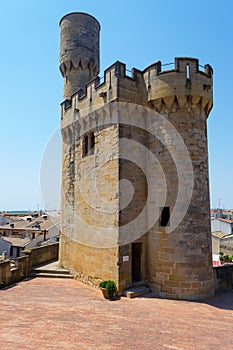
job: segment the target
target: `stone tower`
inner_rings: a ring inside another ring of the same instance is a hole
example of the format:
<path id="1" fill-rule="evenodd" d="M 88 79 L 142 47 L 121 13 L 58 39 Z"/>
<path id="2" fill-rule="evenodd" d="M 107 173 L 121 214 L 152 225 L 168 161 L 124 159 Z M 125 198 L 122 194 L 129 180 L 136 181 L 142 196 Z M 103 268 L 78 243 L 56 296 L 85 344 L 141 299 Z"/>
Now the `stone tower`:
<path id="1" fill-rule="evenodd" d="M 64 99 L 70 99 L 72 95 L 80 89 L 84 89 L 87 82 L 97 76 L 99 72 L 99 36 L 100 26 L 97 20 L 93 17 L 87 14 L 81 13 L 72 13 L 63 17 L 60 22 L 60 70 L 64 79 Z"/>
<path id="2" fill-rule="evenodd" d="M 93 17 L 82 13 L 74 13 L 66 16 L 60 21 L 61 33 L 61 46 L 60 67 L 64 80 L 64 101 L 61 106 L 61 129 L 63 140 L 61 219 L 60 263 L 74 273 L 80 280 L 97 285 L 102 280 L 110 279 L 115 280 L 121 293 L 130 286 L 146 284 L 158 295 L 163 297 L 190 300 L 199 300 L 213 295 L 214 291 L 211 246 L 207 141 L 206 120 L 212 107 L 212 68 L 208 65 L 202 68 L 196 58 L 175 58 L 174 69 L 163 71 L 161 61 L 153 64 L 142 71 L 133 68 L 131 76 L 127 76 L 125 64 L 117 62 L 105 70 L 103 82 L 97 75 L 99 70 L 99 24 Z"/>

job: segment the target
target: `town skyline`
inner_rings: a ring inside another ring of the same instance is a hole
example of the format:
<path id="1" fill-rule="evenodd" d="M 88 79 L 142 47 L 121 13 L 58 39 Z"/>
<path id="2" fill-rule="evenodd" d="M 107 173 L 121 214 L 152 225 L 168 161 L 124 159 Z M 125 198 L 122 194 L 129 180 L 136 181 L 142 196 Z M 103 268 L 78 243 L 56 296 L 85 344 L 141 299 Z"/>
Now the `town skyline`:
<path id="1" fill-rule="evenodd" d="M 2 187 L 0 205 L 0 210 L 34 210 L 38 208 L 59 209 L 60 188 L 61 144 L 59 127 L 60 119 L 60 104 L 62 100 L 63 81 L 59 72 L 59 20 L 67 13 L 77 11 L 89 13 L 97 18 L 101 24 L 101 78 L 105 69 L 118 60 L 126 64 L 128 69 L 135 68 L 142 69 L 150 63 L 161 60 L 163 64 L 174 62 L 174 56 L 185 56 L 198 58 L 201 65 L 210 64 L 214 70 L 214 107 L 210 114 L 208 123 L 210 186 L 211 207 L 233 208 L 230 186 L 232 167 L 226 156 L 232 148 L 230 109 L 232 70 L 229 64 L 233 55 L 233 51 L 230 45 L 233 32 L 230 15 L 233 4 L 227 0 L 220 8 L 215 0 L 210 7 L 207 1 L 197 1 L 195 6 L 198 10 L 193 12 L 192 5 L 178 0 L 179 6 L 171 1 L 158 5 L 152 1 L 136 4 L 131 0 L 126 3 L 121 0 L 118 3 L 116 17 L 112 13 L 113 7 L 104 1 L 97 4 L 93 1 L 68 2 L 62 1 L 58 4 L 53 0 L 44 9 L 44 5 L 38 1 L 32 2 L 25 0 L 19 3 L 15 1 L 3 3 L 1 15 L 1 38 L 4 55 L 1 56 L 2 70 L 1 94 L 2 98 L 2 127 L 1 148 L 2 170 L 0 176 Z"/>

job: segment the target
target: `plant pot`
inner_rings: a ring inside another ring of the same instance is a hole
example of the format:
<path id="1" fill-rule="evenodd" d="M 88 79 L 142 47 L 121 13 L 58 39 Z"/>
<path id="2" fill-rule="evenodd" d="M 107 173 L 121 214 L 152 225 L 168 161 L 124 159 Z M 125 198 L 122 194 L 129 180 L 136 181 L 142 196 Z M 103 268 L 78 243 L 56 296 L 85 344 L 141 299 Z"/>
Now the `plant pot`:
<path id="1" fill-rule="evenodd" d="M 109 299 L 109 296 L 108 296 L 106 288 L 104 288 L 100 287 L 100 288 L 105 299 Z"/>

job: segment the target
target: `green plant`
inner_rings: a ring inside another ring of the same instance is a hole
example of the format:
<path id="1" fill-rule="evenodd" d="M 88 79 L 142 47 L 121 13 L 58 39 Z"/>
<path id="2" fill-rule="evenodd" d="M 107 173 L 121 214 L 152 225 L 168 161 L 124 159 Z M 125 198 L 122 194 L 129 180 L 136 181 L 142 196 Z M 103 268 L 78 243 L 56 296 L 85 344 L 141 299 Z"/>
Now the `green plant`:
<path id="1" fill-rule="evenodd" d="M 109 280 L 106 285 L 106 290 L 109 297 L 112 298 L 114 295 L 116 291 L 116 285 L 114 281 Z"/>
<path id="2" fill-rule="evenodd" d="M 219 252 L 219 257 L 220 261 L 223 261 L 224 252 L 222 251 Z"/>
<path id="3" fill-rule="evenodd" d="M 219 257 L 220 261 L 223 261 L 223 258 L 224 252 L 222 251 L 219 252 Z"/>
<path id="4" fill-rule="evenodd" d="M 99 287 L 102 288 L 106 288 L 106 285 L 108 281 L 103 281 L 99 283 Z"/>
<path id="5" fill-rule="evenodd" d="M 224 255 L 223 258 L 224 261 L 227 262 L 229 261 L 229 255 L 227 254 L 228 255 Z"/>
<path id="6" fill-rule="evenodd" d="M 103 281 L 99 283 L 99 287 L 101 288 L 105 288 L 107 293 L 108 297 L 112 298 L 114 295 L 117 289 L 116 284 L 114 281 L 109 280 L 107 281 Z"/>

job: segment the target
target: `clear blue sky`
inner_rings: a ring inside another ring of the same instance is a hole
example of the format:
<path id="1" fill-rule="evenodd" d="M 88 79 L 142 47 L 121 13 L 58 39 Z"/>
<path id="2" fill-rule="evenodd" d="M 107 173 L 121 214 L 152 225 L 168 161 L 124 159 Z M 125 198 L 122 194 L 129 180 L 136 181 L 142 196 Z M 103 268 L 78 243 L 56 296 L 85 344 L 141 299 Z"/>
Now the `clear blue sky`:
<path id="1" fill-rule="evenodd" d="M 208 63 L 214 68 L 214 107 L 208 120 L 209 151 L 212 207 L 220 206 L 233 208 L 232 185 L 233 164 L 232 160 L 233 144 L 232 130 L 233 72 L 233 24 L 232 20 L 233 4 L 231 0 L 216 1 L 200 0 L 193 1 L 181 0 L 165 0 L 161 1 L 151 0 L 138 1 L 76 0 L 1 0 L 0 31 L 1 53 L 0 59 L 1 79 L 0 89 L 1 103 L 1 164 L 0 181 L 1 185 L 0 210 L 21 209 L 35 209 L 43 206 L 58 208 L 59 188 L 59 170 L 58 161 L 54 166 L 55 171 L 48 180 L 48 188 L 54 184 L 55 197 L 49 204 L 44 204 L 40 192 L 40 180 L 41 164 L 47 164 L 43 157 L 44 151 L 49 143 L 49 150 L 53 149 L 59 160 L 59 149 L 56 150 L 57 132 L 51 144 L 51 135 L 59 128 L 60 114 L 60 104 L 62 100 L 63 82 L 58 68 L 59 56 L 59 21 L 61 17 L 70 12 L 80 11 L 89 13 L 96 17 L 101 24 L 101 72 L 117 60 L 126 63 L 129 70 L 133 67 L 141 69 L 160 59 L 163 63 L 173 62 L 174 56 L 187 56 L 199 58 L 201 65 Z"/>

